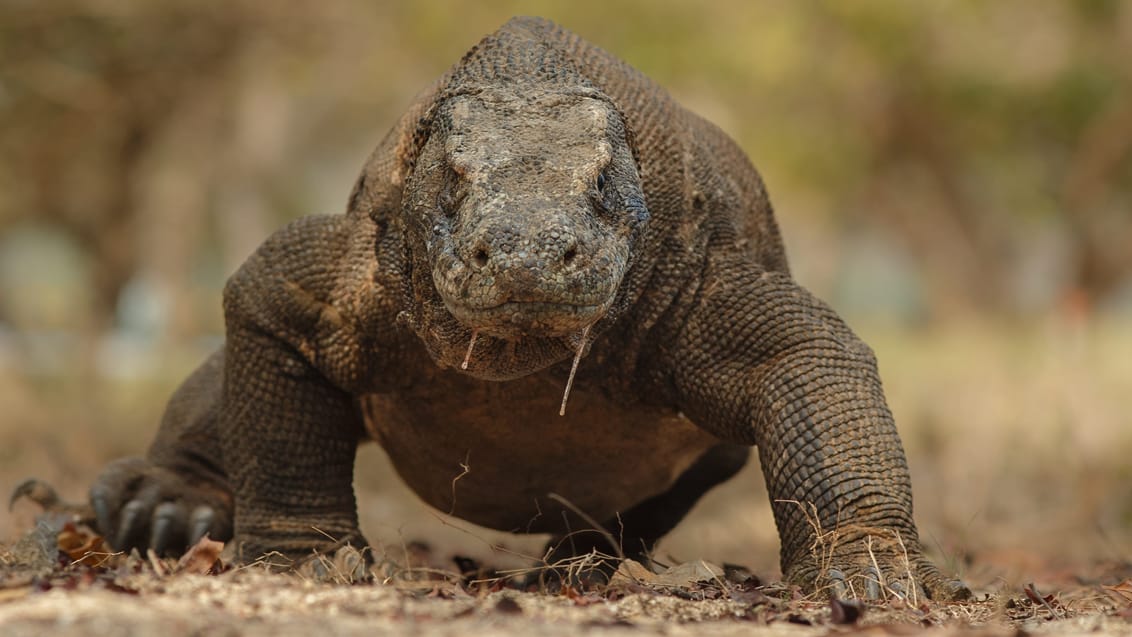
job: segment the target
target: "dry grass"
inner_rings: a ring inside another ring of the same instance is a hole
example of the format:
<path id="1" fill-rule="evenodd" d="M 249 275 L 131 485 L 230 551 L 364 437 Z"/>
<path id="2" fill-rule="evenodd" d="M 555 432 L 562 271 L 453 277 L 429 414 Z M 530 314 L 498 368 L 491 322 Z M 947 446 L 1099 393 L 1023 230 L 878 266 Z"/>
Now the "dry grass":
<path id="1" fill-rule="evenodd" d="M 975 626 L 994 631 L 1089 630 L 1128 634 L 1130 624 L 1117 615 L 1132 604 L 1107 590 L 1132 574 L 1132 368 L 1132 328 L 1117 322 L 1073 323 L 1052 319 L 1037 325 L 966 324 L 917 332 L 857 326 L 879 355 L 882 377 L 909 455 L 921 535 L 943 571 L 961 574 L 980 598 L 976 604 L 928 604 L 892 595 L 867 609 L 866 624 L 898 622 L 950 627 Z M 72 604 L 75 626 L 91 627 L 100 613 L 117 613 L 139 632 L 166 613 L 188 628 L 258 617 L 255 631 L 284 634 L 330 620 L 342 634 L 404 630 L 406 621 L 492 634 L 595 632 L 615 632 L 628 623 L 642 633 L 686 631 L 680 621 L 707 620 L 723 634 L 749 629 L 751 621 L 785 633 L 790 613 L 819 625 L 812 634 L 828 631 L 831 610 L 825 602 L 783 598 L 794 610 L 725 599 L 694 601 L 646 590 L 627 593 L 615 600 L 496 591 L 497 578 L 529 574 L 546 538 L 521 538 L 479 529 L 429 510 L 401 486 L 379 449 L 368 447 L 359 455 L 358 480 L 362 521 L 389 586 L 337 587 L 270 576 L 253 569 L 214 578 L 166 576 L 142 591 L 159 611 L 142 611 L 129 597 L 95 588 L 71 598 L 61 591 L 0 600 L 0 626 L 44 626 L 52 604 Z M 0 369 L 0 487 L 8 489 L 31 474 L 54 483 L 67 498 L 77 499 L 104 461 L 144 449 L 165 398 L 194 357 L 180 356 L 186 361 L 142 382 L 107 382 L 95 391 L 83 391 L 70 379 L 36 379 Z M 659 560 L 673 565 L 696 559 L 744 564 L 766 582 L 778 579 L 777 538 L 756 462 L 732 481 L 711 493 L 657 550 Z M 0 517 L 0 538 L 14 538 L 32 522 L 30 506 Z M 463 555 L 496 571 L 465 576 L 453 568 L 451 555 Z M 596 555 L 554 566 L 572 576 L 593 567 Z M 521 613 L 495 611 L 503 597 L 516 597 Z M 256 592 L 276 595 L 255 605 Z M 0 549 L 0 568 L 13 558 Z"/>

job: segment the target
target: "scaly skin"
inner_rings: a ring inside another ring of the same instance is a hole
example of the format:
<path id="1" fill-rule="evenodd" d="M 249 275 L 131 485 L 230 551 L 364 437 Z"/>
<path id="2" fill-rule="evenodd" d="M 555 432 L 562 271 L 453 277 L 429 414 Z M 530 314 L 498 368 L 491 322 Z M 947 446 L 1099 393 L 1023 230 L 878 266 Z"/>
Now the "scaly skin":
<path id="1" fill-rule="evenodd" d="M 99 526 L 119 547 L 148 546 L 174 553 L 205 532 L 236 541 L 243 560 L 273 551 L 293 559 L 362 543 L 351 482 L 356 444 L 369 437 L 384 445 L 400 475 L 424 500 L 443 511 L 498 529 L 558 534 L 555 558 L 607 545 L 601 535 L 573 534 L 589 519 L 604 521 L 630 555 L 644 555 L 708 489 L 734 474 L 757 445 L 779 527 L 784 575 L 805 588 L 878 595 L 874 579 L 895 590 L 917 586 L 936 599 L 963 597 L 967 589 L 944 579 L 922 554 L 914 521 L 908 469 L 870 351 L 831 310 L 792 281 L 773 214 L 759 175 L 736 145 L 715 127 L 679 107 L 663 90 L 624 63 L 547 21 L 518 17 L 487 37 L 417 100 L 370 157 L 343 216 L 303 218 L 276 233 L 235 273 L 224 291 L 227 343 L 177 392 L 147 458 L 122 460 L 108 467 L 90 493 Z M 565 417 L 557 413 L 572 362 L 581 364 Z"/>

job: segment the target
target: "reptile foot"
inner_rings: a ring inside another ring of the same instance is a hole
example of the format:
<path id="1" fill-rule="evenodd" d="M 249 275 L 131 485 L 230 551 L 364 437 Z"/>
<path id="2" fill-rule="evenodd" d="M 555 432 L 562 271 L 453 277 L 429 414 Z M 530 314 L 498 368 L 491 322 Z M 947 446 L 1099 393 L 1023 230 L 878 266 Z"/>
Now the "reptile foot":
<path id="1" fill-rule="evenodd" d="M 313 537 L 277 536 L 270 538 L 257 535 L 237 536 L 235 542 L 235 562 L 260 565 L 274 572 L 293 574 L 305 579 L 325 583 L 348 584 L 371 581 L 374 576 L 371 570 L 375 560 L 372 552 L 359 532 L 344 534 L 338 541 L 330 541 L 324 536 Z"/>
<path id="2" fill-rule="evenodd" d="M 832 598 L 878 600 L 898 598 L 914 602 L 925 599 L 940 601 L 956 601 L 970 599 L 971 590 L 961 580 L 945 578 L 931 561 L 922 555 L 917 545 L 907 546 L 898 539 L 894 540 L 892 532 L 879 531 L 875 534 L 867 534 L 851 540 L 841 537 L 833 548 L 825 553 L 814 555 L 800 563 L 786 568 L 786 579 L 811 591 L 826 591 Z"/>
<path id="3" fill-rule="evenodd" d="M 192 484 L 170 469 L 154 465 L 144 458 L 127 458 L 113 462 L 106 467 L 90 490 L 90 501 L 97 529 L 116 550 L 151 549 L 159 555 L 178 556 L 206 534 L 219 541 L 227 541 L 232 535 L 230 496 L 221 489 Z"/>

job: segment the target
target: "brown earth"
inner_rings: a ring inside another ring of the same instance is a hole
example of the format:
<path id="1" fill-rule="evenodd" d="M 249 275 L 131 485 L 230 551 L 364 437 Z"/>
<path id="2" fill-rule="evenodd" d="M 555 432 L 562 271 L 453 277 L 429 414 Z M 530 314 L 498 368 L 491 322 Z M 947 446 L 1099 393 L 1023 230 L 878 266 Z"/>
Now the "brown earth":
<path id="1" fill-rule="evenodd" d="M 545 538 L 520 538 L 479 529 L 431 511 L 400 486 L 379 449 L 369 447 L 360 452 L 357 476 L 363 528 L 376 547 L 378 580 L 367 584 L 322 583 L 250 567 L 208 575 L 177 571 L 174 563 L 118 557 L 99 568 L 54 562 L 49 570 L 27 557 L 56 552 L 55 534 L 39 544 L 17 541 L 33 524 L 38 508 L 26 502 L 0 517 L 0 635 L 384 634 L 755 634 L 1068 633 L 1132 634 L 1132 417 L 1132 332 L 1125 323 L 1048 321 L 1038 325 L 963 325 L 927 330 L 863 329 L 863 335 L 874 347 L 912 466 L 919 524 L 929 550 L 944 570 L 958 573 L 974 588 L 978 600 L 958 605 L 896 600 L 869 603 L 854 623 L 851 610 L 777 586 L 777 541 L 757 466 L 710 494 L 657 552 L 662 562 L 683 567 L 666 586 L 639 570 L 609 587 L 528 592 L 506 587 L 496 572 L 461 577 L 459 565 L 504 571 L 529 567 Z M 55 484 L 66 498 L 80 500 L 89 481 L 107 459 L 144 450 L 165 397 L 199 353 L 165 355 L 159 372 L 128 381 L 103 380 L 96 392 L 76 380 L 0 370 L 0 487 L 7 490 L 31 474 Z M 699 562 L 744 564 L 760 581 L 686 574 Z"/>

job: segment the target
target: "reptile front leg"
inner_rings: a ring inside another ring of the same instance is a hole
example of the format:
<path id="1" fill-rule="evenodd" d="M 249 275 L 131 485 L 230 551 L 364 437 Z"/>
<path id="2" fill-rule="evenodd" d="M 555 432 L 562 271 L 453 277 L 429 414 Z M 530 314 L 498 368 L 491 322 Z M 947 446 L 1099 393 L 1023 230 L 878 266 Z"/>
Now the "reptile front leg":
<path id="1" fill-rule="evenodd" d="M 235 540 L 240 558 L 247 562 L 273 550 L 294 560 L 348 542 L 358 547 L 366 545 L 359 531 L 352 481 L 354 459 L 362 425 L 350 395 L 332 385 L 295 352 L 266 335 L 247 327 L 228 331 L 223 439 L 224 457 L 235 496 Z"/>
<path id="2" fill-rule="evenodd" d="M 234 494 L 234 537 L 241 560 L 249 561 L 271 551 L 293 559 L 329 552 L 348 543 L 356 547 L 366 546 L 359 529 L 352 483 L 354 458 L 365 428 L 355 399 L 379 351 L 376 342 L 385 332 L 370 310 L 381 294 L 367 274 L 372 271 L 374 238 L 372 227 L 341 216 L 303 219 L 273 235 L 227 283 L 224 298 L 226 329 L 224 388 L 220 422 L 224 465 Z"/>
<path id="3" fill-rule="evenodd" d="M 782 273 L 768 272 L 737 254 L 713 257 L 696 300 L 669 352 L 680 408 L 696 423 L 728 441 L 757 444 L 781 541 L 783 577 L 812 591 L 829 587 L 831 594 L 876 597 L 886 591 L 911 595 L 910 587 L 919 587 L 935 600 L 968 597 L 967 587 L 943 576 L 923 554 L 912 515 L 912 492 L 904 453 L 882 391 L 873 354 L 833 312 Z"/>
<path id="4" fill-rule="evenodd" d="M 224 349 L 213 356 L 188 379 L 170 401 L 158 435 L 145 458 L 129 458 L 110 463 L 93 486 L 89 495 L 99 530 L 120 550 L 152 548 L 159 553 L 179 554 L 206 532 L 218 540 L 234 539 L 241 561 L 252 561 L 267 553 L 293 560 L 335 551 L 337 576 L 359 577 L 357 552 L 335 550 L 348 544 L 362 548 L 366 543 L 359 531 L 352 483 L 355 452 L 364 428 L 355 397 L 367 390 L 397 342 L 393 320 L 397 306 L 388 290 L 398 289 L 396 263 L 376 264 L 375 245 L 380 241 L 395 242 L 397 237 L 379 236 L 368 218 L 340 216 L 302 218 L 271 236 L 227 283 L 224 296 L 227 336 Z M 301 565 L 310 575 L 321 576 L 322 561 L 310 560 Z"/>

